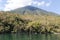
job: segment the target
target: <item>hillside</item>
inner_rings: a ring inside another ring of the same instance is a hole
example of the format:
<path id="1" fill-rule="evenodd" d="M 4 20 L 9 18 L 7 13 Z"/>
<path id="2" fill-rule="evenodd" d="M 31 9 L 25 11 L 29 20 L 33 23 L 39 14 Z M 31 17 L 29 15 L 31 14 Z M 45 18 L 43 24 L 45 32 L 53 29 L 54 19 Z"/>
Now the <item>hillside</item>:
<path id="1" fill-rule="evenodd" d="M 25 14 L 32 14 L 35 15 L 33 14 L 38 15 L 49 15 L 54 16 L 58 16 L 58 14 L 51 12 L 49 12 L 45 10 L 32 6 L 26 6 L 24 7 L 12 10 L 9 12 L 14 13 Z"/>
<path id="2" fill-rule="evenodd" d="M 26 6 L 21 8 L 20 8 L 9 11 L 5 12 L 6 11 L 1 11 L 0 14 L 0 33 L 23 33 L 21 32 L 28 33 L 60 33 L 60 16 L 58 14 L 51 12 L 49 12 L 45 10 L 41 9 L 31 6 Z"/>
<path id="3" fill-rule="evenodd" d="M 18 32 L 31 33 L 56 33 L 54 32 L 59 33 L 60 33 L 60 17 L 58 16 L 51 16 L 47 15 L 41 16 L 43 15 L 38 15 L 24 14 L 24 15 L 16 13 L 12 13 L 4 12 L 0 12 L 0 33 L 18 33 L 16 32 L 20 33 Z"/>

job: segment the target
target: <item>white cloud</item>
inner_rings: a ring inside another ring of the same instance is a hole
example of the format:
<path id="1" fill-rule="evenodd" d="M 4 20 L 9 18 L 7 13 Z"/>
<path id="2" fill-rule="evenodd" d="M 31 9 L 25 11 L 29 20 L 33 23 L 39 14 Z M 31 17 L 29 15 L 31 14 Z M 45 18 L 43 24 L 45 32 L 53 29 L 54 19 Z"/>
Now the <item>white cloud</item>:
<path id="1" fill-rule="evenodd" d="M 51 3 L 46 3 L 47 8 L 49 6 L 50 6 Z"/>
<path id="2" fill-rule="evenodd" d="M 31 4 L 35 4 L 34 5 L 38 3 L 39 2 L 35 1 Z"/>
<path id="3" fill-rule="evenodd" d="M 32 0 L 7 0 L 7 4 L 5 4 L 5 10 L 4 8 L 5 11 L 12 10 L 17 8 L 22 7 L 29 5 L 31 5 Z"/>
<path id="4" fill-rule="evenodd" d="M 27 0 L 7 0 L 7 4 L 5 4 L 5 6 L 4 11 L 8 11 L 11 10 L 22 7 L 29 5 L 34 5 L 38 7 L 43 6 L 50 6 L 51 3 L 48 3 L 44 1 L 39 2 L 39 1 Z"/>
<path id="5" fill-rule="evenodd" d="M 49 2 L 48 4 L 46 1 L 42 1 L 40 2 L 37 1 L 33 2 L 33 5 L 40 7 L 41 6 L 46 6 L 46 7 L 50 6 L 51 3 Z"/>
<path id="6" fill-rule="evenodd" d="M 1 3 L 2 0 L 0 0 Z"/>
<path id="7" fill-rule="evenodd" d="M 38 6 L 46 4 L 45 3 L 45 1 L 40 1 L 42 2 L 38 2 L 37 6 L 38 4 Z"/>

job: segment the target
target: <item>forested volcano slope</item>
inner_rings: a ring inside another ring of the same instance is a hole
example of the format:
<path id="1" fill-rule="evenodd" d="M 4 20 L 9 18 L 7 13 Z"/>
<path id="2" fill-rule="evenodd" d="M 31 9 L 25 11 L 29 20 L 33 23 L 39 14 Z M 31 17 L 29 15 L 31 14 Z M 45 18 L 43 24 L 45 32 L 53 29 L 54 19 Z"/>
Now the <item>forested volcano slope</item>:
<path id="1" fill-rule="evenodd" d="M 46 15 L 38 15 L 26 14 L 22 15 L 24 14 L 13 13 L 7 12 L 0 12 L 0 33 L 14 33 L 21 32 L 30 33 L 28 32 L 35 33 L 56 33 L 54 32 L 59 33 L 60 33 L 60 16 L 56 16 Z"/>

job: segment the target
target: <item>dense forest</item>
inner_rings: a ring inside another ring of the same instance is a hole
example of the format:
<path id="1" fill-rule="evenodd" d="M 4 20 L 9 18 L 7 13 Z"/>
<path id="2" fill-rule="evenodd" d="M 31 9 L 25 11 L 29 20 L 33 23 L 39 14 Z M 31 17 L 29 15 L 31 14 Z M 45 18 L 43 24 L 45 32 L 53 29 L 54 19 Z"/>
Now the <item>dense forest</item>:
<path id="1" fill-rule="evenodd" d="M 31 33 L 60 33 L 60 16 L 56 16 L 42 15 L 38 15 L 24 14 L 25 15 L 14 13 L 4 12 L 0 12 L 0 33 L 16 33 L 20 32 Z"/>

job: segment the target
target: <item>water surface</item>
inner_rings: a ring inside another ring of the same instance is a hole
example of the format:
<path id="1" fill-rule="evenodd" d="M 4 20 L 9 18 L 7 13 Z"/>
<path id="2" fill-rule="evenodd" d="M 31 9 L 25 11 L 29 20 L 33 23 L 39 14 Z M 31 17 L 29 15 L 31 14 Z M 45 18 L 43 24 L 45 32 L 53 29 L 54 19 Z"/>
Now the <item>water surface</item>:
<path id="1" fill-rule="evenodd" d="M 58 34 L 47 34 L 49 35 L 41 34 L 28 34 L 30 35 L 26 34 L 0 34 L 0 40 L 60 40 L 60 35 Z"/>

